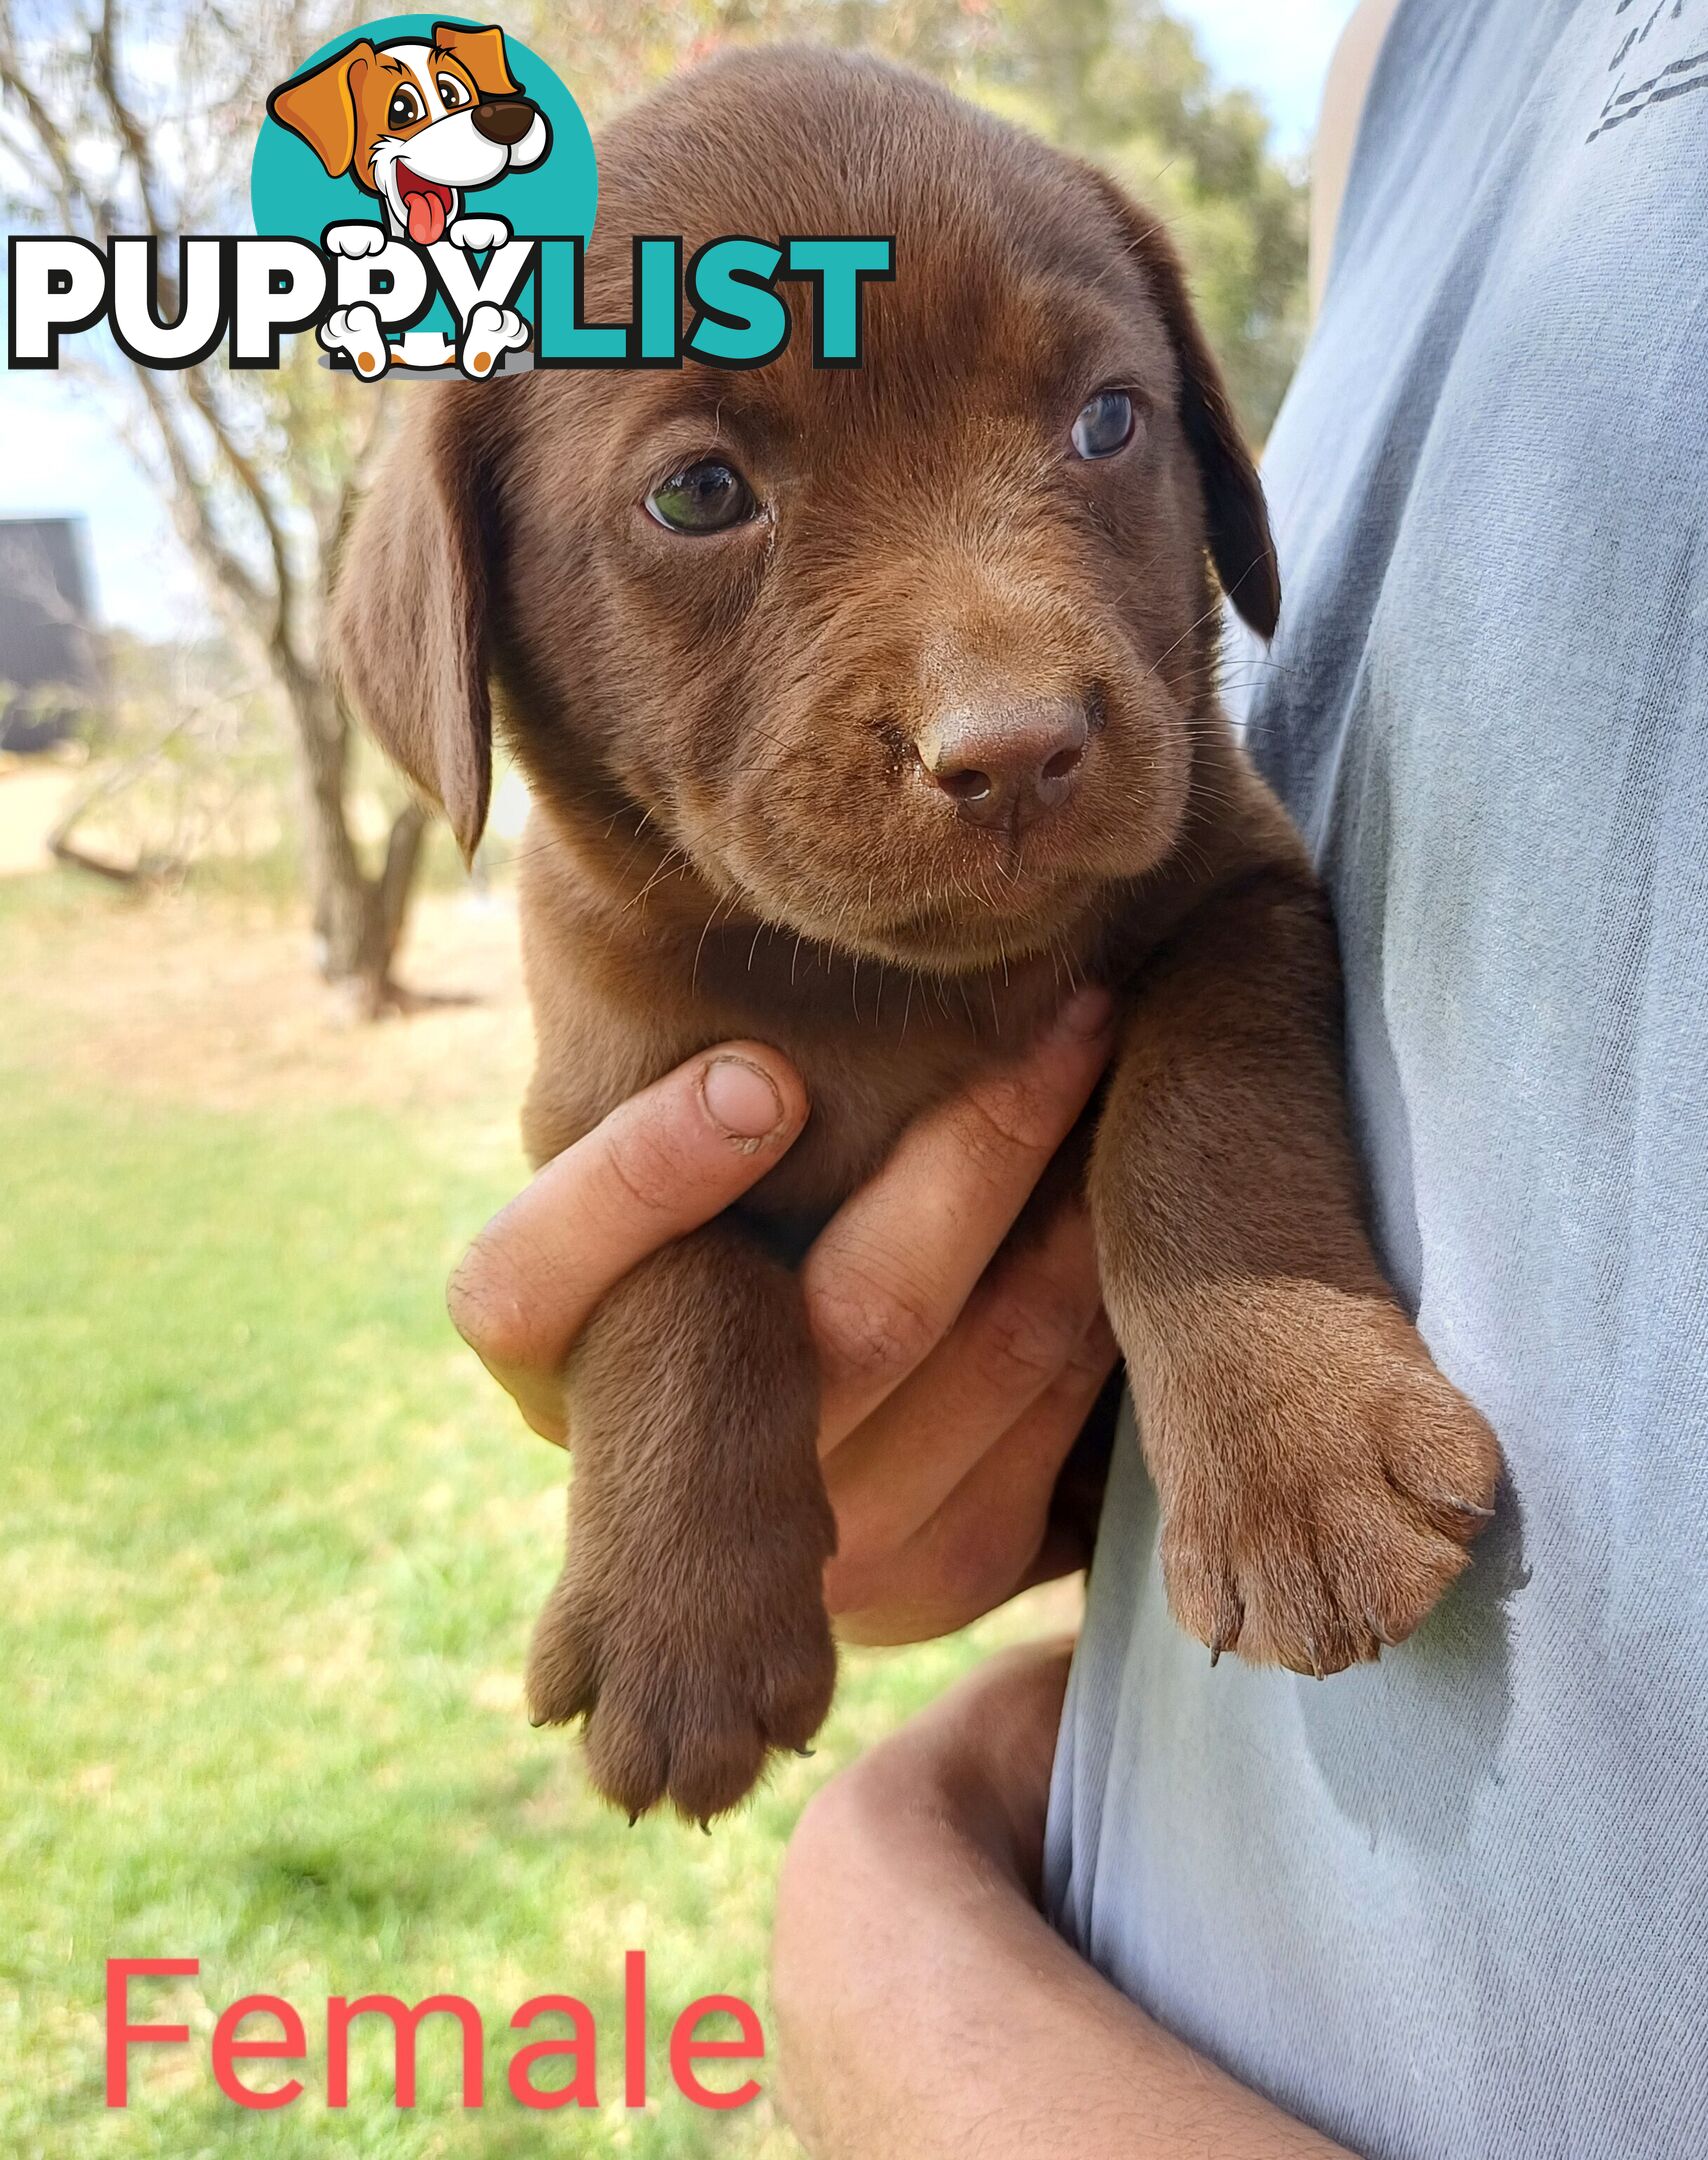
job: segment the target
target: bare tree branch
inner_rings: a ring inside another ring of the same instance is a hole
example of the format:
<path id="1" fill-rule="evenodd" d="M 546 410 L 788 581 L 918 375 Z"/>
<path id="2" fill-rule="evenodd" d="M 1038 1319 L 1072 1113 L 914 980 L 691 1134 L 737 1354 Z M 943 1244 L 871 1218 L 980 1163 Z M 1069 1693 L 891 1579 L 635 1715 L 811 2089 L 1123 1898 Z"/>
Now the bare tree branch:
<path id="1" fill-rule="evenodd" d="M 240 447 L 227 417 L 221 412 L 212 385 L 202 367 L 184 371 L 185 393 L 199 412 L 226 467 L 238 485 L 261 526 L 272 561 L 275 599 L 269 641 L 282 649 L 290 644 L 298 585 L 284 528 L 256 465 Z"/>
<path id="2" fill-rule="evenodd" d="M 292 724 L 298 749 L 315 918 L 330 975 L 360 982 L 364 1007 L 375 1012 L 394 1000 L 389 974 L 421 853 L 424 817 L 413 804 L 394 823 L 381 861 L 365 870 L 348 815 L 353 753 L 350 720 L 319 659 L 319 634 L 328 564 L 361 466 L 383 422 L 383 400 L 369 388 L 366 408 L 345 387 L 300 366 L 260 378 L 235 377 L 218 361 L 169 375 L 89 356 L 81 370 L 109 399 L 117 433 L 161 486 L 175 525 L 218 611 L 262 663 Z M 264 0 L 239 23 L 205 3 L 183 19 L 172 93 L 159 95 L 148 65 L 137 63 L 137 9 L 123 0 L 91 0 L 93 15 L 22 42 L 12 0 L 0 0 L 0 89 L 6 93 L 0 183 L 27 222 L 46 222 L 101 246 L 117 230 L 155 238 L 159 315 L 170 322 L 183 310 L 178 235 L 196 228 L 191 199 L 223 202 L 242 188 L 241 129 L 222 142 L 210 114 L 260 113 L 275 48 L 288 59 L 314 47 L 306 20 L 318 0 Z M 173 120 L 181 86 L 194 84 L 185 117 Z M 124 877 L 121 866 L 91 859 L 86 867 Z M 67 832 L 58 836 L 62 850 L 83 857 Z M 301 446 L 297 455 L 274 455 L 274 443 Z"/>
<path id="3" fill-rule="evenodd" d="M 0 85 L 21 107 L 35 137 L 37 148 L 52 166 L 55 178 L 54 194 L 67 229 L 98 242 L 117 222 L 115 206 L 109 198 L 97 197 L 73 159 L 67 137 L 20 64 L 8 6 L 0 19 Z"/>
<path id="4" fill-rule="evenodd" d="M 90 41 L 94 70 L 104 104 L 134 176 L 147 231 L 159 240 L 168 237 L 158 197 L 153 155 L 149 135 L 121 94 L 118 82 L 117 38 L 119 29 L 117 0 L 103 0 L 101 23 Z M 166 313 L 176 314 L 176 295 Z M 160 274 L 163 287 L 168 283 L 165 270 Z"/>
<path id="5" fill-rule="evenodd" d="M 139 391 L 153 418 L 160 446 L 174 482 L 172 509 L 176 524 L 187 545 L 212 573 L 227 597 L 250 623 L 269 613 L 267 593 L 219 532 L 204 484 L 197 473 L 173 398 L 150 370 L 136 370 Z"/>

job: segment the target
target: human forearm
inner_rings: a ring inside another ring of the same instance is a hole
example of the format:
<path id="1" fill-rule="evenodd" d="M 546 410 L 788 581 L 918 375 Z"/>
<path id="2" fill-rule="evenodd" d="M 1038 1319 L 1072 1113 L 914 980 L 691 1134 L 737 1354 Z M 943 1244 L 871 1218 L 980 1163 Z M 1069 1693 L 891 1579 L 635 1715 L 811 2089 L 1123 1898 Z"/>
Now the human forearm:
<path id="1" fill-rule="evenodd" d="M 932 1713 L 823 1794 L 796 1836 L 780 1897 L 776 1948 L 777 1994 L 788 2108 L 813 2160 L 1081 2160 L 1328 2160 L 1341 2151 L 1236 2083 L 1134 2008 L 1059 1939 L 1038 1914 L 1031 1882 L 1053 1724 L 1044 1669 L 1035 1661 Z M 985 1776 L 979 1758 L 1006 1764 L 1002 1784 Z"/>

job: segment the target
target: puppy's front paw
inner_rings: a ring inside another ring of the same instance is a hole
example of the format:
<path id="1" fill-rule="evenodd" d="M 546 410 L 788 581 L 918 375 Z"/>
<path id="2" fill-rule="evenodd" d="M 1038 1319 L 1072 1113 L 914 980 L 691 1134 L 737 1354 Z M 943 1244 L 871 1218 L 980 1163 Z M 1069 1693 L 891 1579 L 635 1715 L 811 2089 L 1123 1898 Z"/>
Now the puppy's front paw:
<path id="1" fill-rule="evenodd" d="M 489 375 L 507 350 L 526 346 L 530 333 L 525 319 L 514 310 L 482 302 L 472 310 L 457 351 L 459 368 L 472 379 L 480 380 Z"/>
<path id="2" fill-rule="evenodd" d="M 387 371 L 390 361 L 390 351 L 375 309 L 364 303 L 349 308 L 334 310 L 318 333 L 318 341 L 328 353 L 346 355 L 357 372 L 366 379 L 376 379 Z"/>
<path id="3" fill-rule="evenodd" d="M 1501 1461 L 1489 1424 L 1433 1366 L 1420 1340 L 1399 1315 L 1312 1290 L 1265 1355 L 1237 1361 L 1219 1353 L 1190 1392 L 1171 1391 L 1150 1448 L 1164 1508 L 1162 1552 L 1170 1605 L 1181 1624 L 1213 1649 L 1319 1677 L 1376 1657 L 1411 1634 L 1467 1564 L 1469 1546 L 1491 1514 Z"/>
<path id="4" fill-rule="evenodd" d="M 575 1459 L 566 1566 L 534 1632 L 527 1691 L 536 1723 L 586 1719 L 590 1781 L 633 1818 L 664 1799 L 701 1824 L 737 1805 L 758 1781 L 773 1748 L 805 1748 L 826 1714 L 834 1688 L 835 1656 L 824 1605 L 823 1569 L 835 1546 L 835 1524 L 818 1460 L 818 1382 L 798 1281 L 729 1223 L 716 1223 L 643 1261 L 606 1299 L 573 1354 L 568 1398 Z"/>
<path id="5" fill-rule="evenodd" d="M 674 1588 L 666 1581 L 671 1557 L 654 1553 L 648 1585 L 608 1560 L 591 1582 L 566 1569 L 536 1625 L 526 1685 L 534 1722 L 559 1725 L 585 1716 L 589 1776 L 598 1790 L 634 1819 L 667 1797 L 683 1817 L 703 1824 L 737 1806 L 757 1784 L 773 1749 L 804 1751 L 826 1716 L 835 1686 L 836 1659 L 815 1562 L 810 1569 L 742 1580 L 735 1557 L 721 1582 Z"/>
<path id="6" fill-rule="evenodd" d="M 449 225 L 447 236 L 452 244 L 462 250 L 483 253 L 508 241 L 511 236 L 511 227 L 502 217 L 488 215 L 470 215 L 453 220 Z"/>
<path id="7" fill-rule="evenodd" d="M 324 231 L 323 242 L 328 251 L 339 256 L 356 259 L 381 252 L 388 243 L 389 236 L 383 224 L 365 221 L 331 225 Z"/>

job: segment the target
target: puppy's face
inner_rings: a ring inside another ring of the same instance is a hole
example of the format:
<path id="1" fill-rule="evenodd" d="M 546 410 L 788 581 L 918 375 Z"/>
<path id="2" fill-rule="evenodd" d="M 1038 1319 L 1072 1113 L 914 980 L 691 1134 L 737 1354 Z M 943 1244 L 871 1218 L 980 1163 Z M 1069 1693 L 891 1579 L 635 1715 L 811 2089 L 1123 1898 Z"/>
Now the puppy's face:
<path id="1" fill-rule="evenodd" d="M 1274 571 L 1260 495 L 1163 242 L 1096 176 L 906 76 L 824 55 L 775 53 L 725 62 L 643 106 L 607 143 L 589 310 L 622 317 L 631 233 L 685 228 L 688 248 L 723 232 L 894 232 L 896 281 L 867 287 L 865 366 L 815 369 L 805 289 L 784 287 L 795 328 L 786 354 L 762 370 L 536 375 L 441 420 L 434 455 L 455 464 L 483 538 L 452 553 L 489 571 L 497 666 L 518 751 L 549 806 L 590 842 L 609 828 L 679 852 L 681 904 L 756 918 L 862 954 L 951 972 L 1042 949 L 1069 932 L 1106 888 L 1155 868 L 1177 841 L 1189 792 L 1195 723 L 1207 708 L 1217 612 L 1206 547 L 1254 622 L 1274 627 Z M 381 494 L 358 533 L 347 576 L 368 581 L 364 530 L 389 562 L 411 509 Z M 373 610 L 344 608 L 357 693 L 385 733 L 372 682 Z M 438 749 L 403 758 L 446 794 Z"/>
<path id="2" fill-rule="evenodd" d="M 271 93 L 270 114 L 310 144 L 330 174 L 350 176 L 363 191 L 379 198 L 419 246 L 441 239 L 462 191 L 489 185 L 512 168 L 537 164 L 550 146 L 545 118 L 520 93 L 510 71 L 502 30 L 439 24 L 430 40 L 395 40 L 377 48 L 363 38 Z"/>

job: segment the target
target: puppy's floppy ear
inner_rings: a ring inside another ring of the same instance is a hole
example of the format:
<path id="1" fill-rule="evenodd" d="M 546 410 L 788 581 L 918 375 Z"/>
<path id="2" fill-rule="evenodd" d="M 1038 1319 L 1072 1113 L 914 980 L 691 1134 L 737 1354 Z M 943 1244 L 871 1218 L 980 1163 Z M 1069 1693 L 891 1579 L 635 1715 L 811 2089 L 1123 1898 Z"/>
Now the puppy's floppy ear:
<path id="1" fill-rule="evenodd" d="M 340 681 L 383 749 L 445 813 L 465 859 L 471 861 L 485 826 L 491 791 L 491 714 L 485 632 L 488 551 L 493 539 L 487 453 L 476 409 L 450 389 L 414 393 L 424 404 L 393 443 L 377 481 L 357 512 L 340 551 L 330 622 L 334 666 Z"/>
<path id="2" fill-rule="evenodd" d="M 483 95 L 516 96 L 519 86 L 510 74 L 504 33 L 498 26 L 490 26 L 472 29 L 439 22 L 434 25 L 432 36 L 434 47 L 449 54 L 462 63 Z"/>
<path id="3" fill-rule="evenodd" d="M 1262 487 L 1217 364 L 1195 315 L 1178 252 L 1159 222 L 1130 201 L 1105 175 L 1085 168 L 1119 224 L 1129 256 L 1138 263 L 1173 344 L 1180 372 L 1180 418 L 1201 477 L 1210 553 L 1225 594 L 1246 623 L 1265 640 L 1274 636 L 1281 604 L 1279 568 Z"/>
<path id="4" fill-rule="evenodd" d="M 377 58 L 372 42 L 362 39 L 305 73 L 272 90 L 266 108 L 274 119 L 308 143 L 332 178 L 341 177 L 351 171 L 357 144 L 356 95 L 367 69 Z"/>

